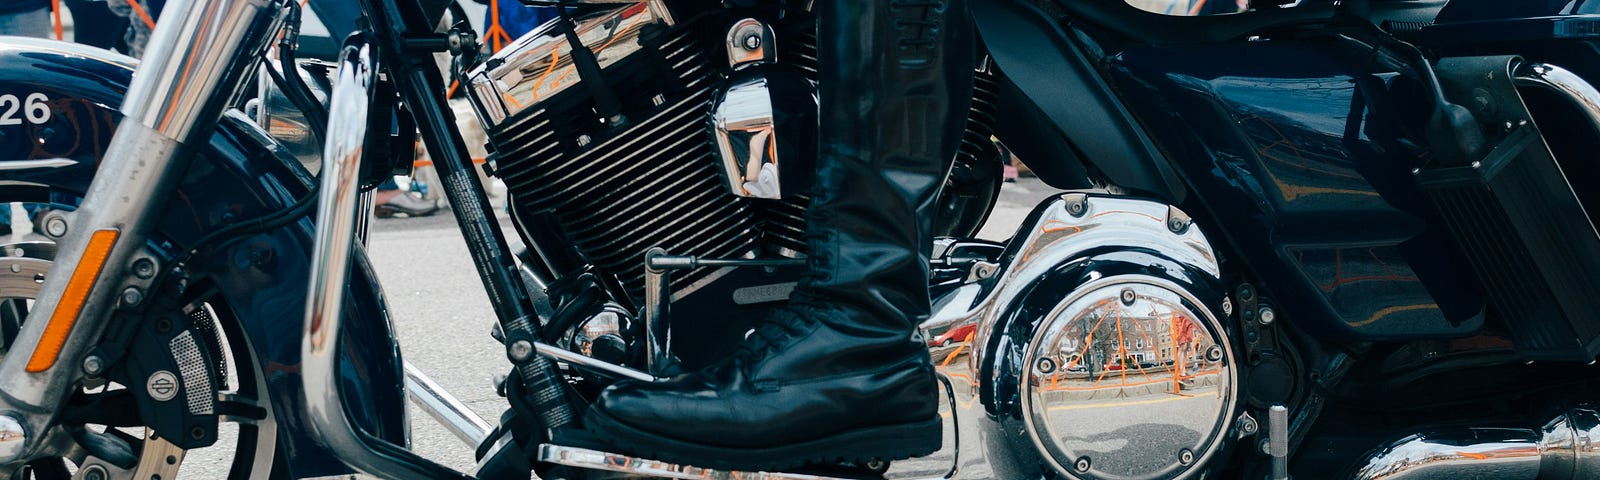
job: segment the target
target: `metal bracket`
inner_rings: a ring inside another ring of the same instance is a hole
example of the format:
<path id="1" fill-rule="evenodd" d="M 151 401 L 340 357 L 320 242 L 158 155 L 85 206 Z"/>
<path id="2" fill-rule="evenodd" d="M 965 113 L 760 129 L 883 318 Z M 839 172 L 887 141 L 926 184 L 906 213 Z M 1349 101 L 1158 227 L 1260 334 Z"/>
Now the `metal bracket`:
<path id="1" fill-rule="evenodd" d="M 780 267 L 805 265 L 805 259 L 721 259 L 671 255 L 661 248 L 655 247 L 645 253 L 645 304 L 642 312 L 646 337 L 647 367 L 651 375 L 661 376 L 672 361 L 670 336 L 668 327 L 671 298 L 670 275 L 672 270 L 684 270 L 705 267 Z"/>

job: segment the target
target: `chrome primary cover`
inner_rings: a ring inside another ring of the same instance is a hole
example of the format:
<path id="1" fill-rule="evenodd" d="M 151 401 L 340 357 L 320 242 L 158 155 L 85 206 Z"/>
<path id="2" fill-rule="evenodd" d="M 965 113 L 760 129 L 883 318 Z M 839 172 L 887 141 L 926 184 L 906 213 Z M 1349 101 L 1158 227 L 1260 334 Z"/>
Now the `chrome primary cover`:
<path id="1" fill-rule="evenodd" d="M 1237 381 L 1227 341 L 1215 319 L 1190 295 L 1175 284 L 1152 277 L 1110 277 L 1081 288 L 1054 310 L 1027 350 L 1023 402 L 1030 434 L 1065 476 L 1084 479 L 1150 479 L 1186 477 L 1217 448 L 1232 416 Z"/>
<path id="2" fill-rule="evenodd" d="M 967 383 L 977 391 L 993 392 L 989 408 L 1018 412 L 1016 423 L 1002 417 L 986 429 L 1013 432 L 1037 449 L 1035 458 L 1010 463 L 1021 471 L 997 469 L 1008 462 L 990 461 L 1000 478 L 1042 467 L 1070 480 L 1195 478 L 1225 442 L 1238 406 L 1238 375 L 1228 337 L 1204 299 L 1173 278 L 1214 285 L 1220 277 L 1216 255 L 1204 234 L 1180 209 L 1149 200 L 1076 192 L 1053 197 L 1037 207 L 1006 248 L 999 265 L 975 265 L 973 280 L 935 300 L 933 317 L 922 325 L 928 332 L 976 322 L 976 334 L 966 343 L 974 350 L 960 376 L 974 374 Z M 1129 262 L 1141 266 L 1139 273 L 1084 265 Z M 1052 279 L 1068 270 L 1082 272 L 1069 285 Z M 940 371 L 956 378 L 947 361 Z M 1015 397 L 1020 405 L 1000 405 Z M 980 460 L 964 457 L 962 465 Z"/>

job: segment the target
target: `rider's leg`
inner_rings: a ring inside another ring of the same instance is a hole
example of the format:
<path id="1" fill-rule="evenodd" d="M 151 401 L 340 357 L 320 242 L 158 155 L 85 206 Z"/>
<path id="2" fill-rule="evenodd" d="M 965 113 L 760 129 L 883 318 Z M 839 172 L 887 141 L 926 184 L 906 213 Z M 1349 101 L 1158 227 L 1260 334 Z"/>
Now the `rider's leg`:
<path id="1" fill-rule="evenodd" d="M 662 383 L 621 383 L 603 393 L 585 423 L 625 453 L 720 468 L 777 469 L 805 463 L 905 458 L 938 450 L 941 430 L 936 383 L 929 357 L 915 326 L 929 314 L 928 271 L 931 220 L 938 191 L 961 138 L 971 91 L 973 42 L 963 0 L 835 0 L 818 2 L 821 121 L 818 176 L 808 214 L 809 270 L 788 303 L 747 337 L 735 359 Z"/>

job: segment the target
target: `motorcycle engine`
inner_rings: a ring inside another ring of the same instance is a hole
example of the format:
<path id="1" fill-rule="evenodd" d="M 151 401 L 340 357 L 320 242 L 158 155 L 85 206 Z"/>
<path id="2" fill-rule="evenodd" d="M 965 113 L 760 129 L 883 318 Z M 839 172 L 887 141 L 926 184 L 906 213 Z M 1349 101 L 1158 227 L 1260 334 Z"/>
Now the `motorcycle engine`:
<path id="1" fill-rule="evenodd" d="M 719 157 L 712 112 L 727 95 L 734 29 L 755 24 L 767 30 L 755 43 L 774 53 L 770 62 L 803 76 L 806 84 L 814 84 L 817 70 L 815 20 L 804 10 L 673 12 L 655 1 L 576 12 L 572 30 L 601 68 L 584 74 L 583 51 L 575 52 L 558 20 L 524 36 L 469 73 L 468 92 L 487 129 L 493 170 L 508 186 L 514 221 L 524 241 L 544 260 L 547 276 L 570 275 L 553 259 L 577 256 L 613 285 L 617 299 L 635 311 L 643 304 L 645 284 L 644 254 L 654 246 L 673 254 L 715 258 L 796 258 L 806 254 L 804 238 L 805 190 L 792 187 L 766 198 L 733 191 L 728 180 L 732 162 Z M 1000 183 L 998 154 L 990 141 L 994 92 L 993 76 L 981 71 L 964 144 L 945 189 L 938 234 L 964 236 L 974 233 L 992 205 Z M 729 268 L 699 268 L 672 275 L 672 309 L 676 318 L 703 312 L 722 318 L 747 318 L 759 312 L 738 312 L 785 300 L 799 269 L 737 272 Z M 774 157 L 782 155 L 781 146 L 817 141 L 813 138 L 780 138 Z M 812 168 L 816 159 L 793 155 L 785 160 Z M 716 336 L 738 335 L 745 330 L 735 326 Z"/>

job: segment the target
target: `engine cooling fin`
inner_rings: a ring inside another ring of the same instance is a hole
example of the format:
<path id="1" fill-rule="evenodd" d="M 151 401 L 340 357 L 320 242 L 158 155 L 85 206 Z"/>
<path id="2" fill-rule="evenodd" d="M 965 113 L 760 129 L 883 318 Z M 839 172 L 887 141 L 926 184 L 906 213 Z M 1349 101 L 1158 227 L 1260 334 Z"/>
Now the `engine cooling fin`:
<path id="1" fill-rule="evenodd" d="M 629 46 L 621 59 L 602 59 L 607 84 L 620 95 L 629 124 L 622 128 L 609 127 L 594 117 L 594 104 L 584 89 L 568 85 L 490 125 L 487 131 L 498 176 L 506 183 L 519 230 L 555 228 L 600 271 L 615 277 L 634 305 L 642 304 L 644 292 L 643 254 L 652 247 L 661 247 L 674 254 L 716 258 L 797 257 L 806 254 L 804 234 L 807 195 L 790 195 L 779 201 L 738 197 L 727 190 L 707 124 L 716 89 L 724 74 L 720 29 L 706 26 L 725 20 L 711 16 L 673 27 L 637 27 L 637 50 Z M 994 118 L 995 82 L 990 73 L 980 72 L 971 116 L 957 162 L 993 162 L 996 154 L 990 138 Z M 811 80 L 817 78 L 816 35 L 812 22 L 789 22 L 780 29 L 779 62 L 798 66 Z M 674 297 L 685 296 L 726 272 L 718 269 L 697 269 L 674 276 Z M 497 69 L 518 68 L 526 75 L 550 77 L 543 82 L 561 81 L 560 69 L 532 68 L 534 56 L 501 53 L 507 63 Z M 546 212 L 556 225 L 540 224 L 533 219 Z M 551 247 L 538 245 L 524 233 L 522 238 L 535 249 Z M 473 95 L 482 112 L 485 100 Z"/>

